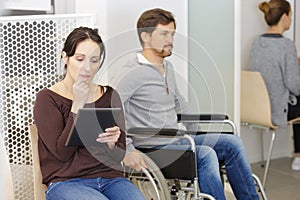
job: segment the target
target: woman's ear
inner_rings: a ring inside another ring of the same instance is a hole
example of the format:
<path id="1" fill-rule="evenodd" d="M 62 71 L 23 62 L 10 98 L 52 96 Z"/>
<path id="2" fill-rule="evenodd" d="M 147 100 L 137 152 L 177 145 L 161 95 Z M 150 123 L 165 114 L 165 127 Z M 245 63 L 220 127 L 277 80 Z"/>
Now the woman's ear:
<path id="1" fill-rule="evenodd" d="M 66 52 L 64 51 L 62 51 L 61 57 L 63 62 L 65 63 L 63 64 L 67 64 L 68 60 L 68 57 Z"/>
<path id="2" fill-rule="evenodd" d="M 291 22 L 291 13 L 289 13 L 289 15 L 285 13 L 284 13 L 281 18 L 280 20 L 283 25 L 285 30 L 288 30 L 290 28 Z"/>
<path id="3" fill-rule="evenodd" d="M 281 17 L 284 21 L 287 17 L 287 14 L 285 13 L 283 13 Z"/>
<path id="4" fill-rule="evenodd" d="M 285 23 L 288 19 L 288 16 L 285 12 L 281 17 L 281 19 L 280 20 Z"/>

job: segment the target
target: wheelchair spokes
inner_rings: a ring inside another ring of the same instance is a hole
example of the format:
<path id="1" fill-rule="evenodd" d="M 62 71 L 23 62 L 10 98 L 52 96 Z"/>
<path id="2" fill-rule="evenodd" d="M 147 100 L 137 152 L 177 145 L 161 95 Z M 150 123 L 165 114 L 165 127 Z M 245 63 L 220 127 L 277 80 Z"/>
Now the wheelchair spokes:
<path id="1" fill-rule="evenodd" d="M 167 184 L 165 179 L 163 175 L 157 166 L 149 157 L 144 154 L 144 160 L 149 168 L 147 170 L 143 170 L 138 172 L 133 169 L 127 170 L 127 176 L 138 188 L 144 195 L 147 200 L 170 200 L 170 192 Z"/>

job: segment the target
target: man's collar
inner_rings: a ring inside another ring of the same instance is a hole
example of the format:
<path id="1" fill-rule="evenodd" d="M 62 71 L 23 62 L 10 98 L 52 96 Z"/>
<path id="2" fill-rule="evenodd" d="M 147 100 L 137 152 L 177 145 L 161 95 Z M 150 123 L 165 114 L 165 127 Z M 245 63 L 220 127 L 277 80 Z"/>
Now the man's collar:
<path id="1" fill-rule="evenodd" d="M 138 62 L 142 64 L 153 65 L 153 64 L 148 61 L 141 52 L 138 52 L 136 53 L 137 55 Z"/>
<path id="2" fill-rule="evenodd" d="M 153 64 L 148 60 L 147 59 L 141 52 L 138 52 L 136 53 L 137 57 L 139 63 L 153 66 Z M 163 60 L 165 67 L 166 65 L 165 66 L 166 63 L 165 58 L 164 61 Z"/>

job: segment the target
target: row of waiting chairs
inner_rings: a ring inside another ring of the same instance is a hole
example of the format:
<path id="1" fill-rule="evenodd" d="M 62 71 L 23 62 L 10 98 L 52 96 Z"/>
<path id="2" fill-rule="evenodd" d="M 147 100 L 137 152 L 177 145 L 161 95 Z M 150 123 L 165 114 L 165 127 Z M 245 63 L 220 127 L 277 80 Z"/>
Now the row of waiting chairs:
<path id="1" fill-rule="evenodd" d="M 184 200 L 191 199 L 207 199 L 214 200 L 214 197 L 200 192 L 196 170 L 197 168 L 196 164 L 195 145 L 194 141 L 185 131 L 170 129 L 137 128 L 135 128 L 128 130 L 128 135 L 134 137 L 176 137 L 185 138 L 190 141 L 191 145 L 190 150 L 185 150 L 147 149 L 140 149 L 143 153 L 148 169 L 143 169 L 140 173 L 132 169 L 125 169 L 126 176 L 141 190 L 146 197 L 146 199 L 165 200 L 173 199 L 180 199 Z M 42 185 L 42 178 L 40 170 L 37 143 L 38 136 L 36 125 L 31 125 L 30 130 L 33 158 L 35 200 L 39 199 L 40 200 L 45 199 L 46 185 Z M 237 134 L 235 124 L 225 115 L 178 115 L 178 123 L 194 123 L 196 122 L 204 124 L 217 124 L 231 127 L 225 133 Z M 253 173 L 253 177 L 263 200 L 267 199 L 259 179 Z M 211 131 L 201 131 L 197 134 L 205 134 Z M 223 129 L 218 131 L 223 134 Z"/>
<path id="2" fill-rule="evenodd" d="M 267 179 L 271 156 L 275 139 L 275 130 L 279 127 L 272 123 L 271 114 L 271 107 L 268 92 L 264 80 L 259 72 L 247 71 L 242 71 L 241 76 L 241 121 L 243 125 L 248 125 L 252 127 L 261 128 L 261 129 L 272 133 L 265 169 L 262 186 L 265 187 Z M 34 190 L 35 199 L 45 199 L 45 195 L 46 185 L 42 185 L 42 177 L 40 172 L 39 159 L 37 152 L 37 141 L 38 137 L 36 128 L 33 124 L 30 128 L 33 160 L 34 182 Z M 171 178 L 172 170 L 168 169 L 168 167 L 159 171 L 160 167 L 156 165 L 160 165 L 159 159 L 155 158 L 155 154 L 149 152 L 145 154 L 145 158 L 149 164 L 148 165 L 152 166 L 152 171 L 150 168 L 149 172 L 142 172 L 145 173 L 149 173 L 149 177 L 155 177 L 155 179 L 166 178 Z M 206 116 L 202 115 L 202 118 L 196 118 L 203 123 L 219 123 L 221 119 L 221 123 L 232 123 L 231 121 L 222 117 L 222 115 L 214 115 L 214 117 L 220 117 L 215 121 L 210 114 Z M 161 193 L 162 188 L 172 189 L 172 186 L 163 183 L 153 190 L 157 190 Z M 7 193 L 12 197 L 9 198 L 13 199 L 12 181 L 10 177 L 6 185 L 12 191 Z M 186 116 L 183 120 L 195 122 L 195 116 Z M 132 134 L 143 132 L 144 135 L 150 130 L 132 130 Z M 292 124 L 300 121 L 299 117 L 287 123 Z M 170 198 L 170 193 L 169 191 L 160 196 L 166 196 L 165 199 Z M 192 193 L 199 193 L 197 187 L 194 187 Z M 134 177 L 138 177 L 132 173 L 131 174 L 132 179 L 142 180 Z M 176 132 L 177 136 L 184 137 L 184 134 Z M 177 177 L 184 179 L 187 179 L 184 174 Z M 5 174 L 11 174 L 8 164 L 7 168 L 9 173 Z M 164 131 L 156 131 L 162 135 Z M 190 176 L 196 177 L 195 172 Z M 5 148 L 3 143 L 3 151 L 5 154 Z M 152 155 L 151 159 L 146 155 Z M 180 115 L 178 119 L 182 121 Z M 186 171 L 195 171 L 193 170 L 183 170 Z M 135 184 L 141 184 L 140 181 Z M 262 152 L 262 161 L 263 157 L 263 149 Z M 195 166 L 191 168 L 195 170 Z M 189 153 L 185 153 L 184 155 Z M 4 158 L 3 160 L 8 158 Z"/>

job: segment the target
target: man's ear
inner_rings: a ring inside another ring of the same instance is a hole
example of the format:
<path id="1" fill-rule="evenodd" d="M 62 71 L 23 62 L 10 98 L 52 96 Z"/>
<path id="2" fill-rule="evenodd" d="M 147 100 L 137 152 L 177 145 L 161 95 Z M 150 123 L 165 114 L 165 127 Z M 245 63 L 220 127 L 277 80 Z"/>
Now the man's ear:
<path id="1" fill-rule="evenodd" d="M 142 32 L 141 35 L 141 39 L 142 39 L 144 44 L 147 44 L 150 38 L 150 34 L 146 32 Z"/>

